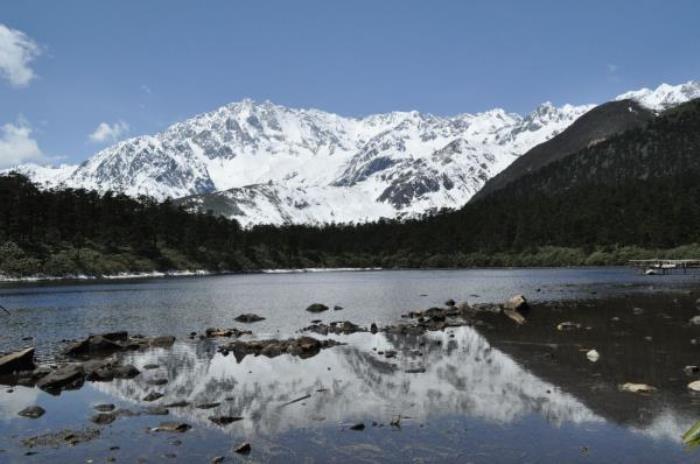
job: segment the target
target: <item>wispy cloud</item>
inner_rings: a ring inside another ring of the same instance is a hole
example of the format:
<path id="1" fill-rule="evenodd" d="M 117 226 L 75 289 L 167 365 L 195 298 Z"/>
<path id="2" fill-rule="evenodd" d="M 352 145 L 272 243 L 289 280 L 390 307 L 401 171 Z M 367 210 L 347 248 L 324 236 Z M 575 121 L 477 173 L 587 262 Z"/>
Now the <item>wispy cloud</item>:
<path id="1" fill-rule="evenodd" d="M 21 117 L 17 123 L 7 123 L 0 127 L 0 168 L 5 168 L 32 161 L 37 162 L 46 160 L 36 140 L 32 138 L 32 130 L 29 124 L 24 120 Z"/>
<path id="2" fill-rule="evenodd" d="M 41 50 L 37 43 L 35 42 L 24 33 L 0 24 L 0 76 L 8 81 L 12 86 L 19 87 L 28 85 L 30 81 L 36 77 L 34 72 L 30 65 L 33 60 L 40 54 Z"/>
<path id="3" fill-rule="evenodd" d="M 124 121 L 118 121 L 111 125 L 106 122 L 101 122 L 93 132 L 89 136 L 89 140 L 96 143 L 104 143 L 116 141 L 128 133 L 129 127 Z"/>
<path id="4" fill-rule="evenodd" d="M 617 73 L 618 69 L 619 71 L 619 66 L 615 64 L 608 64 L 606 65 L 607 67 L 608 73 L 613 74 Z"/>

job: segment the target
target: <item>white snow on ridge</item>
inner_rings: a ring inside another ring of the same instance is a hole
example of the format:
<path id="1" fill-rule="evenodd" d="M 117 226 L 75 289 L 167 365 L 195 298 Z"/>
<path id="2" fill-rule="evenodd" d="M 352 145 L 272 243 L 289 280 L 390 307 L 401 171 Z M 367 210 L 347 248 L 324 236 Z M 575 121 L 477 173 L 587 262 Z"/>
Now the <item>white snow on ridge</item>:
<path id="1" fill-rule="evenodd" d="M 639 90 L 624 93 L 615 98 L 616 100 L 629 99 L 633 99 L 643 106 L 654 111 L 663 111 L 672 107 L 696 98 L 700 98 L 700 81 L 691 81 L 675 86 L 663 83 L 655 89 L 644 88 Z"/>

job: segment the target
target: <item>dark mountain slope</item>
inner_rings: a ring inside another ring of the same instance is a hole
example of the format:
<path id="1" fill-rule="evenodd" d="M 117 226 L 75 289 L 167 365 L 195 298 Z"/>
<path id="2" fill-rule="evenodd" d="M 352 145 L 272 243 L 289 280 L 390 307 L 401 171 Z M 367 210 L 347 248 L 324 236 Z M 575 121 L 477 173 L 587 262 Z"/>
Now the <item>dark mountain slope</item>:
<path id="1" fill-rule="evenodd" d="M 552 162 L 560 160 L 574 153 L 608 139 L 612 136 L 634 128 L 642 127 L 655 117 L 653 113 L 631 100 L 622 100 L 603 104 L 586 113 L 560 134 L 547 141 L 533 148 L 517 159 L 506 169 L 488 181 L 480 191 L 472 198 L 471 203 L 485 197 L 528 174 L 532 173 Z"/>

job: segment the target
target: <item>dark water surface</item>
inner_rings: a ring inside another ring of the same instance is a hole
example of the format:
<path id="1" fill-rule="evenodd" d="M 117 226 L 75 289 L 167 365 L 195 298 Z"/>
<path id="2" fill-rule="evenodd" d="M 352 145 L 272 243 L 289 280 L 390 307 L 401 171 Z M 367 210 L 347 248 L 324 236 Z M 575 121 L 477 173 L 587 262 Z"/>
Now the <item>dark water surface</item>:
<path id="1" fill-rule="evenodd" d="M 699 462 L 700 454 L 684 448 L 679 436 L 700 417 L 700 399 L 689 392 L 683 366 L 700 363 L 700 328 L 687 323 L 697 313 L 699 276 L 641 276 L 622 268 L 437 271 L 393 271 L 224 276 L 104 283 L 18 284 L 0 286 L 0 302 L 13 312 L 1 319 L 0 352 L 36 344 L 39 357 L 50 362 L 64 340 L 117 329 L 148 335 L 174 334 L 179 340 L 173 348 L 123 354 L 126 360 L 143 371 L 136 379 L 86 384 L 82 389 L 51 396 L 36 388 L 0 386 L 0 462 L 104 462 L 111 457 L 118 462 L 209 462 L 215 455 L 227 456 L 227 462 L 580 462 Z M 524 327 L 500 315 L 487 315 L 483 328 L 461 327 L 412 336 L 362 333 L 332 337 L 347 344 L 327 349 L 312 358 L 247 356 L 241 360 L 217 353 L 218 340 L 188 340 L 187 334 L 210 327 L 250 328 L 258 339 L 294 336 L 313 319 L 349 320 L 360 325 L 398 323 L 405 312 L 440 305 L 448 298 L 473 302 L 500 302 L 515 293 L 524 293 L 534 304 Z M 105 427 L 90 423 L 94 404 L 108 402 L 131 412 L 181 399 L 195 404 L 220 403 L 215 409 L 169 408 L 169 416 L 123 416 Z M 65 429 L 80 430 L 98 428 L 100 436 L 86 443 L 28 448 L 22 445 L 23 438 Z M 160 433 L 149 430 L 164 421 L 183 421 L 193 426 L 187 433 Z M 638 381 L 658 388 L 652 396 L 620 392 L 618 384 Z M 38 403 L 48 412 L 37 420 L 18 417 L 17 411 Z M 316 315 L 303 310 L 314 301 L 345 308 Z M 242 416 L 244 420 L 225 426 L 214 425 L 208 417 L 223 414 Z M 252 324 L 235 323 L 234 316 L 251 311 L 268 319 Z M 582 329 L 562 333 L 555 328 L 562 321 L 580 322 Z M 249 456 L 237 456 L 232 449 L 245 440 L 254 447 Z M 152 390 L 166 395 L 152 404 L 141 401 Z M 595 364 L 584 356 L 593 347 L 601 353 Z M 397 356 L 390 359 L 377 353 L 395 349 Z M 165 378 L 169 383 L 155 387 L 148 381 Z M 356 423 L 365 423 L 363 432 L 349 429 Z M 144 370 L 146 364 L 158 364 L 158 369 Z M 425 372 L 407 373 L 421 367 Z"/>

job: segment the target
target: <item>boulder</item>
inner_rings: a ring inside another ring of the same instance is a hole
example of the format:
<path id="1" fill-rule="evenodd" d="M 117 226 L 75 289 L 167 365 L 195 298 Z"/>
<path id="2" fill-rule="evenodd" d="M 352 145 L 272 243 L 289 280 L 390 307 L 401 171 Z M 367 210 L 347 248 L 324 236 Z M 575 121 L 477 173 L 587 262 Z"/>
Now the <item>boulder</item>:
<path id="1" fill-rule="evenodd" d="M 315 304 L 312 304 L 306 308 L 306 311 L 314 313 L 318 313 L 326 311 L 330 308 L 329 307 L 323 304 L 317 303 L 313 303 Z"/>
<path id="2" fill-rule="evenodd" d="M 0 375 L 10 375 L 15 372 L 24 371 L 31 371 L 35 369 L 34 358 L 35 349 L 32 347 L 4 355 L 5 356 L 0 357 Z"/>

